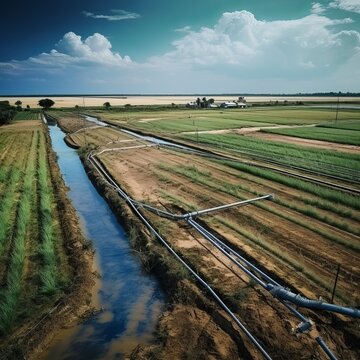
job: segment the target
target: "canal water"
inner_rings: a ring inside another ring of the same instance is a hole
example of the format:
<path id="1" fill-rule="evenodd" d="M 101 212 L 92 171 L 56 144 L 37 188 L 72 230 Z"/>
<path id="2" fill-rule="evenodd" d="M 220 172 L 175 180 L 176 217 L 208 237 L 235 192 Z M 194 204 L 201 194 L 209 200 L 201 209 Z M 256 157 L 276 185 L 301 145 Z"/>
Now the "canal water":
<path id="1" fill-rule="evenodd" d="M 156 279 L 142 272 L 140 263 L 131 250 L 124 230 L 119 224 L 105 201 L 97 192 L 88 178 L 76 151 L 68 147 L 63 140 L 65 134 L 56 126 L 49 126 L 53 149 L 58 157 L 58 163 L 66 185 L 70 188 L 69 196 L 79 216 L 87 238 L 91 240 L 95 249 L 101 278 L 98 294 L 99 304 L 104 310 L 70 331 L 60 334 L 46 354 L 46 359 L 52 360 L 83 359 L 123 359 L 138 344 L 145 344 L 153 341 L 153 332 L 159 317 L 163 309 L 164 295 Z"/>

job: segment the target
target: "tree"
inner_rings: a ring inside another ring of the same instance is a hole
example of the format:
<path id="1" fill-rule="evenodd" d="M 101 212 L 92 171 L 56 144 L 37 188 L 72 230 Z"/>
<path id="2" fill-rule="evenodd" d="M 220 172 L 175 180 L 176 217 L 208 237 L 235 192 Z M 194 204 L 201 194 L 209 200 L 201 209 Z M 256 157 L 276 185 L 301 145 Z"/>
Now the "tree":
<path id="1" fill-rule="evenodd" d="M 106 102 L 102 105 L 108 110 L 109 110 L 111 106 L 110 102 Z"/>
<path id="2" fill-rule="evenodd" d="M 22 105 L 21 107 L 22 103 L 20 100 L 17 100 L 15 103 L 17 112 L 18 111 L 22 111 Z"/>
<path id="3" fill-rule="evenodd" d="M 202 98 L 201 107 L 203 108 L 207 108 L 208 105 L 207 98 L 205 97 Z"/>
<path id="4" fill-rule="evenodd" d="M 48 109 L 54 105 L 56 103 L 53 100 L 46 98 L 44 99 L 39 100 L 38 105 L 42 107 L 42 108 L 46 110 L 47 109 Z"/>
<path id="5" fill-rule="evenodd" d="M 8 123 L 15 115 L 16 111 L 14 106 L 10 106 L 10 105 L 9 101 L 0 101 L 0 125 Z"/>

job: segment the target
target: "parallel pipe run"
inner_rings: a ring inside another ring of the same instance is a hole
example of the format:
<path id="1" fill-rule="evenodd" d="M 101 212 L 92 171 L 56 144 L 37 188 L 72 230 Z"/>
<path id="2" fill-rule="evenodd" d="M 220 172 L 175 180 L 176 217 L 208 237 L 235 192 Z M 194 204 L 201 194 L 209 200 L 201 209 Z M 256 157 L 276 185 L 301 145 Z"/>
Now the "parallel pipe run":
<path id="1" fill-rule="evenodd" d="M 188 221 L 193 227 L 205 236 L 205 238 L 210 238 L 212 242 L 216 244 L 215 246 L 221 250 L 225 252 L 225 254 L 230 254 L 239 259 L 243 262 L 254 271 L 262 277 L 271 284 L 281 286 L 273 279 L 238 253 L 219 239 L 218 238 L 192 219 L 188 220 Z M 262 282 L 262 284 L 258 283 L 265 288 L 268 287 L 266 283 Z"/>
<path id="2" fill-rule="evenodd" d="M 135 201 L 130 197 L 115 183 L 98 162 L 90 152 L 88 159 L 93 165 L 109 185 L 115 189 L 119 194 L 123 198 L 124 198 L 129 205 L 140 218 L 148 228 L 163 244 L 167 248 L 169 252 L 173 254 L 187 269 L 210 293 L 221 306 L 230 316 L 237 324 L 255 346 L 267 360 L 273 360 L 270 356 L 258 341 L 249 331 L 235 315 L 226 305 L 211 287 L 183 260 L 152 226 L 147 220 L 141 213 L 138 208 Z"/>
<path id="3" fill-rule="evenodd" d="M 260 285 L 272 293 L 269 289 L 276 288 L 283 289 L 283 287 L 259 269 L 249 262 L 244 258 L 229 247 L 200 225 L 190 218 L 187 222 L 192 226 L 207 239 L 217 248 L 237 265 L 249 276 Z M 286 307 L 297 317 L 303 322 L 299 325 L 296 330 L 297 333 L 302 333 L 308 331 L 313 325 L 312 321 L 307 318 L 291 305 L 286 302 L 282 298 L 278 297 L 278 300 Z M 234 255 L 240 259 L 243 259 L 247 265 L 266 279 L 271 283 L 266 284 L 260 279 L 249 271 L 235 259 L 233 257 L 229 256 L 230 254 Z M 327 346 L 323 339 L 320 336 L 315 339 L 329 358 L 331 360 L 336 360 L 336 357 Z"/>
<path id="4" fill-rule="evenodd" d="M 280 286 L 275 286 L 269 283 L 268 290 L 272 293 L 274 297 L 287 301 L 289 301 L 299 306 L 314 309 L 319 309 L 338 313 L 356 318 L 360 318 L 360 310 L 353 308 L 345 307 L 327 303 L 318 300 L 314 300 L 308 299 L 292 292 L 291 291 Z"/>
<path id="5" fill-rule="evenodd" d="M 245 333 L 263 355 L 267 359 L 271 359 L 270 357 L 248 330 L 223 302 L 207 283 L 194 272 L 177 254 L 171 247 L 152 227 L 143 216 L 138 209 L 140 203 L 136 201 L 127 195 L 107 173 L 91 153 L 88 158 L 93 164 L 100 174 L 110 186 L 116 190 L 129 204 L 149 228 L 166 247 L 196 278 L 201 284 L 207 288 L 212 295 Z M 236 254 L 241 259 L 250 267 L 266 278 L 274 286 L 280 286 L 277 282 L 264 273 L 244 258 L 218 239 L 213 235 L 190 218 L 188 222 L 193 224 L 198 227 L 198 232 L 200 229 L 204 232 L 204 236 L 207 235 L 217 240 L 213 242 L 219 242 L 229 253 Z M 287 308 L 305 324 L 307 329 L 311 326 L 311 322 L 297 310 L 282 300 L 279 299 Z M 315 338 L 319 345 L 331 360 L 336 360 L 335 356 L 327 346 L 321 337 Z M 258 281 L 263 287 L 267 288 L 270 284 L 267 285 L 241 265 L 234 259 L 229 257 L 235 262 L 250 276 L 255 280 L 255 277 Z M 163 212 L 169 215 L 174 215 L 167 212 Z M 299 333 L 303 330 L 299 329 Z"/>
<path id="6" fill-rule="evenodd" d="M 266 195 L 261 197 L 238 202 L 217 207 L 193 212 L 181 215 L 177 215 L 166 211 L 155 208 L 149 205 L 137 201 L 131 198 L 123 191 L 119 188 L 117 184 L 94 158 L 94 154 L 90 154 L 88 158 L 96 163 L 99 168 L 97 169 L 107 182 L 123 197 L 146 224 L 146 220 L 139 211 L 138 208 L 142 207 L 151 211 L 161 216 L 169 218 L 173 220 L 190 220 L 197 227 L 196 230 L 200 232 L 200 229 L 209 236 L 213 238 L 211 242 L 218 248 L 224 252 L 221 248 L 222 247 L 230 254 L 241 259 L 250 267 L 266 279 L 270 284 L 266 284 L 255 275 L 250 272 L 233 257 L 227 256 L 247 273 L 252 278 L 267 290 L 269 286 L 273 287 L 283 288 L 276 281 L 272 279 L 256 267 L 219 240 L 212 234 L 195 222 L 192 217 L 216 211 L 225 210 L 232 207 L 246 205 L 252 202 L 265 199 L 271 199 L 272 195 Z M 306 328 L 304 331 L 308 330 L 312 325 L 311 321 L 284 300 L 279 298 L 277 299 L 283 304 L 296 316 L 300 319 Z M 315 339 L 330 359 L 337 359 L 320 336 Z M 249 336 L 243 327 L 239 324 L 239 320 L 231 312 L 221 300 L 216 297 L 217 295 L 212 293 L 212 288 L 208 289 L 224 309 L 228 309 L 230 315 L 238 324 L 241 329 Z M 193 272 L 191 268 L 176 255 L 176 256 L 186 267 L 204 286 L 208 288 L 207 284 Z M 159 239 L 161 241 L 166 243 L 149 224 L 150 228 Z M 303 332 L 299 325 L 296 332 Z M 170 246 L 166 245 L 169 251 L 173 252 Z M 267 358 L 261 349 L 259 349 L 266 359 Z M 334 311 L 334 309 L 327 308 L 327 310 Z M 222 245 L 216 245 L 213 243 L 219 243 Z M 116 150 L 121 150 L 121 148 L 116 148 Z M 256 343 L 253 344 L 257 347 Z"/>

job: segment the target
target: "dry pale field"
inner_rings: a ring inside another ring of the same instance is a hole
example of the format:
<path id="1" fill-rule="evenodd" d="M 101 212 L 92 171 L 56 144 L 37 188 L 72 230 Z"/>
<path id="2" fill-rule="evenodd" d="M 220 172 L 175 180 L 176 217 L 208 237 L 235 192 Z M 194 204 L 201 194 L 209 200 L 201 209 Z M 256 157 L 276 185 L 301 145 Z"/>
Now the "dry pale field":
<path id="1" fill-rule="evenodd" d="M 128 96 L 125 98 L 118 96 L 109 97 L 105 96 L 88 96 L 82 97 L 78 96 L 68 97 L 48 96 L 55 101 L 54 107 L 74 107 L 75 105 L 84 106 L 101 106 L 108 101 L 114 106 L 129 104 L 134 105 L 169 105 L 172 103 L 179 104 L 186 104 L 187 102 L 196 100 L 196 96 L 147 96 Z M 290 96 L 286 97 L 276 96 L 250 96 L 246 98 L 247 102 L 260 102 L 279 101 L 281 102 L 285 100 L 290 101 L 310 101 L 335 102 L 338 98 L 330 97 L 298 97 Z M 12 105 L 18 100 L 22 101 L 24 108 L 27 104 L 34 108 L 38 107 L 38 101 L 45 96 L 23 97 L 19 97 L 0 97 L 0 101 L 9 100 Z M 213 96 L 216 103 L 219 103 L 237 99 L 237 96 L 229 96 L 223 95 L 221 96 Z M 340 101 L 352 102 L 355 101 L 360 101 L 360 97 L 340 97 Z"/>

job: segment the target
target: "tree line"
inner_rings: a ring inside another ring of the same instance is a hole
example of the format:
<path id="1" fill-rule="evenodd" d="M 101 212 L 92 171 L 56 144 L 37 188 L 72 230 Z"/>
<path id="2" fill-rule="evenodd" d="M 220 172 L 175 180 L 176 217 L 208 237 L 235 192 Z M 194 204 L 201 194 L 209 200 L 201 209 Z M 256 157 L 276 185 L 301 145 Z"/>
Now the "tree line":
<path id="1" fill-rule="evenodd" d="M 29 111 L 31 110 L 29 105 L 27 105 L 23 110 L 22 105 L 22 101 L 18 100 L 15 102 L 15 106 L 11 105 L 9 101 L 5 100 L 4 101 L 0 101 L 0 125 L 3 125 L 9 123 L 15 116 L 17 112 L 24 111 Z M 38 105 L 42 107 L 45 110 L 47 110 L 55 104 L 53 100 L 47 98 L 39 100 Z"/>

